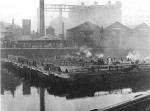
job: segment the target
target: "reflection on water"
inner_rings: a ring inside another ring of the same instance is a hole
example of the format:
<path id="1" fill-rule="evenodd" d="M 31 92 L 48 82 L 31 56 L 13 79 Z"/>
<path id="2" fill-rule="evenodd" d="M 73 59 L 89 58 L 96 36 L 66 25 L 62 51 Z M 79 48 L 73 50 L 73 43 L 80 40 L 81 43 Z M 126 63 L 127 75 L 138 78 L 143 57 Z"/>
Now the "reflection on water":
<path id="1" fill-rule="evenodd" d="M 30 95 L 31 93 L 31 88 L 29 83 L 27 82 L 23 82 L 23 95 Z"/>
<path id="2" fill-rule="evenodd" d="M 1 84 L 1 93 L 3 96 L 5 90 L 6 91 L 10 91 L 13 96 L 14 96 L 15 91 L 17 86 L 18 86 L 22 83 L 21 82 L 19 78 L 14 76 L 11 72 L 7 72 L 9 71 L 3 69 L 2 72 L 1 78 L 2 76 L 1 81 L 2 79 Z"/>
<path id="3" fill-rule="evenodd" d="M 138 94 L 142 93 L 146 91 L 150 90 L 150 79 L 148 78 L 142 78 L 134 80 L 124 81 L 112 81 L 106 80 L 102 82 L 97 82 L 99 78 L 95 78 L 92 82 L 90 80 L 90 84 L 86 83 L 82 84 L 76 83 L 72 84 L 71 87 L 66 86 L 62 84 L 57 86 L 49 84 L 39 83 L 37 79 L 38 78 L 31 78 L 27 76 L 9 72 L 5 69 L 2 69 L 1 78 L 2 76 L 1 91 L 2 105 L 2 109 L 5 111 L 38 111 L 71 111 L 86 111 L 99 108 L 103 108 L 123 101 L 132 98 Z"/>

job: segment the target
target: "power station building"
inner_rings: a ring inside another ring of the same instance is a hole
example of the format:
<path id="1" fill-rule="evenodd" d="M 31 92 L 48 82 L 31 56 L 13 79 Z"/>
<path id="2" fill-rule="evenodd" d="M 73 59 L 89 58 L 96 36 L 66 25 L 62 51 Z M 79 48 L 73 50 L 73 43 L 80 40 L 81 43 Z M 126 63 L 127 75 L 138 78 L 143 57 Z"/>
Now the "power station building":
<path id="1" fill-rule="evenodd" d="M 109 25 L 115 22 L 120 22 L 121 24 L 122 20 L 122 15 L 121 6 L 122 8 L 121 2 L 117 1 L 117 2 L 112 4 L 110 1 L 107 4 L 103 5 L 98 5 L 98 3 L 96 2 L 92 5 L 88 6 L 83 3 L 82 4 L 71 9 L 68 15 L 69 17 L 69 19 L 73 25 L 77 25 L 82 23 L 88 20 L 89 21 L 90 21 L 100 26 L 104 26 L 104 27 Z"/>
<path id="2" fill-rule="evenodd" d="M 51 26 L 55 29 L 56 33 L 60 33 L 62 31 L 60 30 L 62 26 L 60 26 L 60 20 L 61 18 L 64 24 L 64 30 L 70 29 L 84 23 L 84 22 L 89 21 L 101 27 L 106 27 L 112 24 L 113 23 L 118 22 L 122 23 L 122 9 L 121 11 L 122 6 L 121 2 L 118 1 L 114 3 L 108 2 L 107 4 L 101 5 L 100 5 L 96 2 L 92 5 L 86 5 L 83 3 L 80 4 L 82 5 L 74 5 L 69 9 L 68 13 L 68 17 L 66 18 L 61 17 L 59 16 L 50 21 Z M 64 6 L 60 7 L 63 8 L 63 7 Z"/>

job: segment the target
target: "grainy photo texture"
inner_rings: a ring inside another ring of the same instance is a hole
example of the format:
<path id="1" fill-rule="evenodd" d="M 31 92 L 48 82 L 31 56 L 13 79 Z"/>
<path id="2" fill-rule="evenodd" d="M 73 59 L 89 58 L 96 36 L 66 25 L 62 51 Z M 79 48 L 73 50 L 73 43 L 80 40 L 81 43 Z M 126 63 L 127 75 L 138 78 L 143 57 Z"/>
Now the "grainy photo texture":
<path id="1" fill-rule="evenodd" d="M 150 111 L 150 0 L 66 0 L 0 0 L 0 7 L 0 68 L 0 110 L 3 111 Z"/>

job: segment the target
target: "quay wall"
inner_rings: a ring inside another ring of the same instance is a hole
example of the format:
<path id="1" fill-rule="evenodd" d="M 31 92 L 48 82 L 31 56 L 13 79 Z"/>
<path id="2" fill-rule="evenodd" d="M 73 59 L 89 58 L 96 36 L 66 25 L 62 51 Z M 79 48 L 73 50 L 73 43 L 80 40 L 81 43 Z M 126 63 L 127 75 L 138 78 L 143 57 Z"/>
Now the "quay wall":
<path id="1" fill-rule="evenodd" d="M 4 58 L 5 58 L 9 55 L 24 56 L 27 58 L 34 59 L 44 58 L 53 57 L 57 55 L 64 55 L 68 53 L 71 53 L 78 50 L 76 49 L 26 49 L 28 48 L 20 49 L 22 48 L 18 49 L 20 48 L 13 49 L 9 48 L 10 49 L 6 48 L 8 49 L 1 49 L 1 57 Z"/>
<path id="2" fill-rule="evenodd" d="M 9 55 L 24 56 L 27 58 L 34 59 L 44 58 L 53 57 L 59 55 L 64 55 L 74 53 L 80 50 L 76 48 L 40 48 L 42 49 L 38 48 L 1 48 L 1 56 L 2 58 L 6 58 Z M 107 50 L 103 50 L 103 48 L 95 48 L 91 50 L 90 50 L 93 54 L 102 53 L 103 53 L 105 57 L 111 56 L 114 57 L 118 58 L 123 57 L 125 57 L 129 54 L 127 53 L 132 51 L 131 50 L 123 49 L 125 50 L 111 49 Z"/>

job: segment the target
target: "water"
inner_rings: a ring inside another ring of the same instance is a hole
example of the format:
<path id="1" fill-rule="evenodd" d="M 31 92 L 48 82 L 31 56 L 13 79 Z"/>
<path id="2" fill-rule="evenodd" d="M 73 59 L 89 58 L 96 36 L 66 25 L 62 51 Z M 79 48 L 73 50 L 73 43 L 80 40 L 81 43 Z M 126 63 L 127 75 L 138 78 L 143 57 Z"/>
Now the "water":
<path id="1" fill-rule="evenodd" d="M 12 73 L 4 69 L 2 69 L 2 79 L 1 96 L 2 110 L 5 111 L 40 111 L 40 108 L 46 111 L 88 111 L 94 109 L 99 109 L 107 107 L 133 98 L 137 95 L 150 91 L 150 82 L 149 78 L 142 78 L 139 80 L 125 82 L 125 81 L 114 83 L 116 82 L 106 82 L 103 87 L 99 84 L 96 85 L 100 87 L 93 88 L 93 86 L 87 86 L 85 87 L 86 84 L 81 84 L 84 86 L 73 87 L 70 89 L 66 87 L 60 87 L 58 88 L 50 85 L 44 85 L 35 81 L 33 77 L 31 82 L 30 78 L 18 75 L 19 74 Z"/>

